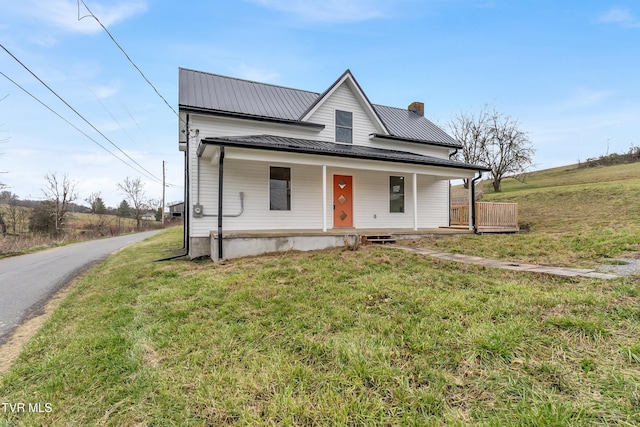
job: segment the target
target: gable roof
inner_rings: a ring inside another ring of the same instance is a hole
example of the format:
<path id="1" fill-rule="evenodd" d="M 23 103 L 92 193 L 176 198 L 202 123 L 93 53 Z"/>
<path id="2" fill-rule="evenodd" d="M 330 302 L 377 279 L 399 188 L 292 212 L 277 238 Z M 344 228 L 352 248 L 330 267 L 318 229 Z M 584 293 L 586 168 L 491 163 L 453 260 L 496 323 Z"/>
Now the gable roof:
<path id="1" fill-rule="evenodd" d="M 325 126 L 304 121 L 328 98 L 333 91 L 343 83 L 348 82 L 371 117 L 378 125 L 383 133 L 373 135 L 377 137 L 432 144 L 461 149 L 461 144 L 420 114 L 404 109 L 371 104 L 349 69 L 323 93 L 318 93 L 187 69 L 179 67 L 179 109 L 197 111 L 217 115 L 228 115 L 259 120 L 273 121 L 313 127 Z"/>
<path id="2" fill-rule="evenodd" d="M 315 100 L 300 117 L 299 119 L 305 121 L 309 119 L 312 115 L 335 91 L 339 87 L 343 84 L 349 84 L 365 111 L 375 124 L 381 129 L 382 129 L 385 135 L 389 135 L 389 131 L 384 123 L 355 79 L 348 68 L 326 91 L 319 96 Z"/>

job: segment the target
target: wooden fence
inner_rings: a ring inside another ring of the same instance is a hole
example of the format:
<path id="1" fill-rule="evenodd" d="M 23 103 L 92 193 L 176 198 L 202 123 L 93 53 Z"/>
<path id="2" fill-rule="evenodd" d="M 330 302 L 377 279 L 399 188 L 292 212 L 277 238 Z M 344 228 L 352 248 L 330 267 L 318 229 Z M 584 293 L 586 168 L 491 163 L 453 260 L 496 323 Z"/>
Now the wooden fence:
<path id="1" fill-rule="evenodd" d="M 476 225 L 480 231 L 486 230 L 499 231 L 518 231 L 518 207 L 517 203 L 476 202 L 475 216 L 476 220 Z M 469 205 L 452 205 L 450 211 L 450 224 L 453 226 L 458 225 L 469 225 Z"/>

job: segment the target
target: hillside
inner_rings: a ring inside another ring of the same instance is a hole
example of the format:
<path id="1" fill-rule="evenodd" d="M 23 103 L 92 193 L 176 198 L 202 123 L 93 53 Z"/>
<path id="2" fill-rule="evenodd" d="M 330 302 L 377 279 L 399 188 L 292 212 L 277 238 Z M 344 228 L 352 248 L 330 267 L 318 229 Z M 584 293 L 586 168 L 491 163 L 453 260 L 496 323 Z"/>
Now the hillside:
<path id="1" fill-rule="evenodd" d="M 635 227 L 640 220 L 640 163 L 629 164 L 590 168 L 580 168 L 576 165 L 571 165 L 529 173 L 522 177 L 522 182 L 512 178 L 503 180 L 501 193 L 493 193 L 491 183 L 487 181 L 484 186 L 485 201 L 519 202 L 520 224 L 531 225 L 532 230 L 541 231 L 567 232 L 572 230 L 595 227 Z"/>
<path id="2" fill-rule="evenodd" d="M 610 259 L 624 255 L 636 257 L 640 248 L 640 162 L 606 167 L 582 168 L 572 165 L 534 172 L 525 175 L 522 182 L 511 178 L 503 180 L 501 193 L 493 193 L 491 183 L 485 181 L 483 201 L 514 202 L 519 205 L 519 226 L 526 232 L 515 235 L 460 236 L 449 239 L 427 239 L 414 244 L 423 247 L 494 258 L 561 266 L 592 267 L 596 264 L 608 263 Z"/>

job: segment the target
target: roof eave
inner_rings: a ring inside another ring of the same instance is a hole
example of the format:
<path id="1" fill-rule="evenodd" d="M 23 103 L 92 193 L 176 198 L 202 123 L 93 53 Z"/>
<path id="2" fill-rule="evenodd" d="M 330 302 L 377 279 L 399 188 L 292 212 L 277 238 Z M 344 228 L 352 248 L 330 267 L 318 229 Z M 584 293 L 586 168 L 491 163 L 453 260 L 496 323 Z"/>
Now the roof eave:
<path id="1" fill-rule="evenodd" d="M 326 126 L 322 124 L 296 120 L 292 120 L 277 118 L 240 113 L 217 110 L 203 108 L 183 105 L 179 105 L 179 111 L 204 114 L 214 116 L 250 120 L 295 126 L 319 130 L 323 130 Z"/>
<path id="2" fill-rule="evenodd" d="M 229 139 L 217 137 L 200 139 L 201 150 L 204 151 L 204 145 L 224 145 L 230 147 L 257 149 L 270 151 L 289 152 L 294 152 L 299 154 L 322 155 L 334 157 L 349 158 L 387 162 L 447 168 L 459 169 L 471 171 L 486 172 L 490 170 L 479 165 L 459 164 L 443 164 L 436 162 L 431 163 L 425 162 L 414 161 L 406 159 L 386 159 L 357 154 L 336 152 L 315 150 L 298 147 L 257 144 L 250 143 L 245 141 L 239 142 Z"/>
<path id="3" fill-rule="evenodd" d="M 461 144 L 448 143 L 444 142 L 424 140 L 416 139 L 401 137 L 393 135 L 387 135 L 375 133 L 371 133 L 369 137 L 375 138 L 386 139 L 405 142 L 426 144 L 459 149 L 463 147 Z"/>

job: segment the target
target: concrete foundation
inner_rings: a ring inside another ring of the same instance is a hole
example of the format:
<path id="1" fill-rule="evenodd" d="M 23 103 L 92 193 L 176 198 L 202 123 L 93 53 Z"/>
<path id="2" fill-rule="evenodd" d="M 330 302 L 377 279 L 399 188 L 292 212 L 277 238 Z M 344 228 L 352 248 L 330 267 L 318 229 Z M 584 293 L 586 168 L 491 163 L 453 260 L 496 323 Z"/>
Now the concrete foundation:
<path id="1" fill-rule="evenodd" d="M 211 245 L 209 237 L 190 237 L 189 258 L 193 259 L 204 256 L 209 256 L 211 253 Z"/>
<path id="2" fill-rule="evenodd" d="M 345 246 L 345 236 L 341 235 L 313 235 L 309 236 L 301 235 L 283 235 L 281 236 L 225 236 L 223 239 L 223 258 L 227 259 L 251 256 L 274 252 L 284 252 L 293 250 L 302 251 L 306 251 L 324 249 Z M 217 235 L 212 235 L 210 241 L 211 245 L 210 250 L 212 260 L 218 261 L 218 239 Z"/>

